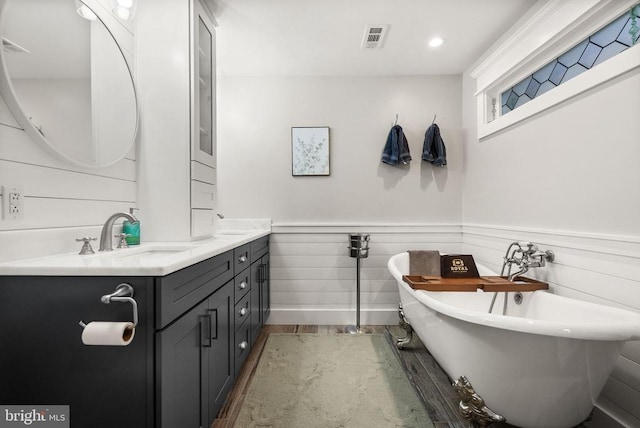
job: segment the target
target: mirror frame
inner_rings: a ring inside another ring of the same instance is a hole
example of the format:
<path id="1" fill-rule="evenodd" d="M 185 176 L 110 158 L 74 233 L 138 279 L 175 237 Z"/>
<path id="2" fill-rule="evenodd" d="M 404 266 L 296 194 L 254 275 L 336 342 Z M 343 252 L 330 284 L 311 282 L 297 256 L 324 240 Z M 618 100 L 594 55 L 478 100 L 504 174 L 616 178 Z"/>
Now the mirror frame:
<path id="1" fill-rule="evenodd" d="M 122 57 L 132 84 L 135 106 L 135 122 L 133 135 L 127 146 L 127 150 L 117 159 L 107 164 L 101 164 L 97 165 L 78 161 L 63 153 L 38 130 L 21 107 L 17 97 L 6 65 L 4 49 L 0 49 L 0 93 L 10 112 L 29 137 L 38 144 L 50 154 L 65 162 L 77 167 L 95 169 L 109 167 L 123 160 L 135 145 L 139 130 L 139 124 L 140 120 L 138 95 L 134 77 L 129 64 L 120 44 L 105 20 L 117 22 L 117 18 L 110 14 L 106 18 L 102 6 L 98 0 L 79 0 L 92 10 L 111 36 Z M 3 35 L 5 16 L 4 11 L 5 7 L 10 0 L 0 0 L 0 39 Z"/>

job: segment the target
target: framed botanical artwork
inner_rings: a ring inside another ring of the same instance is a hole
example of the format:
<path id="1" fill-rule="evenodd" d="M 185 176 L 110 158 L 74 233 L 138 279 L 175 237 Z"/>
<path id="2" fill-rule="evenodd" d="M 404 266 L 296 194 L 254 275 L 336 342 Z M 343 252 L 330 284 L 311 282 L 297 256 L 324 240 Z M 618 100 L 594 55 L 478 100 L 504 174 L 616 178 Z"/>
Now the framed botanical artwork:
<path id="1" fill-rule="evenodd" d="M 326 176 L 330 175 L 329 148 L 329 127 L 292 127 L 291 137 L 292 139 L 292 176 Z"/>

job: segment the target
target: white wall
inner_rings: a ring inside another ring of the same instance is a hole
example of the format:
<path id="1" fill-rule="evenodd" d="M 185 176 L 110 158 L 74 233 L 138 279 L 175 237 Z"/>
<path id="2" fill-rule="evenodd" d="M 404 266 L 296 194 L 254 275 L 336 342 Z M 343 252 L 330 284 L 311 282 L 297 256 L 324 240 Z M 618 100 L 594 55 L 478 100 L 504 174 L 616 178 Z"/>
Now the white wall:
<path id="1" fill-rule="evenodd" d="M 219 188 L 218 205 L 224 215 L 231 218 L 251 216 L 272 218 L 275 224 L 297 222 L 383 222 L 400 223 L 413 222 L 446 223 L 459 222 L 461 214 L 461 91 L 461 76 L 400 77 L 234 77 L 222 76 L 219 83 L 218 178 Z M 331 175 L 327 177 L 293 177 L 291 169 L 291 126 L 330 126 L 330 161 Z M 389 131 L 395 120 L 396 113 L 408 139 L 413 160 L 408 167 L 400 168 L 382 164 L 380 158 Z M 447 147 L 449 165 L 444 168 L 437 168 L 420 160 L 425 130 L 431 123 L 435 113 Z"/>
<path id="2" fill-rule="evenodd" d="M 638 221 L 640 172 L 636 162 L 640 157 L 637 120 L 640 116 L 640 103 L 636 102 L 640 89 L 640 70 L 636 69 L 482 141 L 475 139 L 475 82 L 465 76 L 463 95 L 463 114 L 466 131 L 463 212 L 463 249 L 497 270 L 508 243 L 515 240 L 530 240 L 539 244 L 541 249 L 552 249 L 556 254 L 556 262 L 533 274 L 547 281 L 558 294 L 639 311 L 640 306 L 640 225 Z M 601 408 L 627 426 L 640 426 L 640 342 L 628 342 L 598 402 Z"/>
<path id="3" fill-rule="evenodd" d="M 640 158 L 637 121 L 640 116 L 640 106 L 637 95 L 640 91 L 640 70 L 637 69 L 520 124 L 482 141 L 471 141 L 466 145 L 468 161 L 465 177 L 464 222 L 507 225 L 527 225 L 558 230 L 640 236 L 640 224 L 638 220 L 640 200 L 634 187 L 640 183 L 640 170 L 636 161 Z"/>
<path id="4" fill-rule="evenodd" d="M 397 322 L 398 291 L 386 268 L 386 262 L 392 254 L 415 248 L 457 250 L 460 245 L 461 197 L 462 185 L 461 76 L 401 77 L 223 77 L 219 79 L 218 207 L 229 218 L 268 217 L 273 221 L 271 262 L 272 306 L 271 323 L 354 324 L 356 261 L 348 256 L 348 234 L 358 231 L 371 234 L 371 257 L 362 261 L 362 324 L 387 324 Z M 291 170 L 291 126 L 330 126 L 330 175 L 326 177 L 293 177 Z M 396 113 L 408 139 L 413 160 L 407 167 L 399 168 L 380 163 L 380 157 Z M 448 165 L 442 169 L 420 161 L 424 134 L 436 114 L 447 149 Z"/>

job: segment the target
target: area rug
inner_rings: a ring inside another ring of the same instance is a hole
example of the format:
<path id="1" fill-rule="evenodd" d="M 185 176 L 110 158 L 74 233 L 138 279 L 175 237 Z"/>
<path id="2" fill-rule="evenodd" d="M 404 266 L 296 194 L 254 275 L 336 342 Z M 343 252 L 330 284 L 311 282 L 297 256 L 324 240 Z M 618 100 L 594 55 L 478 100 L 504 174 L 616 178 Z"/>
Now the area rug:
<path id="1" fill-rule="evenodd" d="M 433 427 L 425 409 L 410 384 L 397 359 L 382 335 L 361 335 L 275 334 L 269 336 L 235 425 L 239 428 L 265 427 L 284 428 L 318 427 L 332 428 Z"/>

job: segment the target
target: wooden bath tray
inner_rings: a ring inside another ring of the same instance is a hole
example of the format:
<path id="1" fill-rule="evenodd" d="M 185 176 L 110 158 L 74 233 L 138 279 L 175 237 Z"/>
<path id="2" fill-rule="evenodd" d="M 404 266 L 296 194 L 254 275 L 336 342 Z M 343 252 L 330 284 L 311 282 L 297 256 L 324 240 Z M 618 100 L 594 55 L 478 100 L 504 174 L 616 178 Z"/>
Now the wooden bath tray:
<path id="1" fill-rule="evenodd" d="M 498 276 L 484 276 L 468 278 L 443 278 L 439 276 L 413 275 L 403 275 L 402 279 L 414 289 L 432 291 L 469 291 L 474 292 L 479 289 L 488 292 L 523 291 L 528 291 L 545 290 L 549 288 L 547 283 L 524 277 L 519 277 L 516 282 L 510 281 L 504 277 Z"/>

